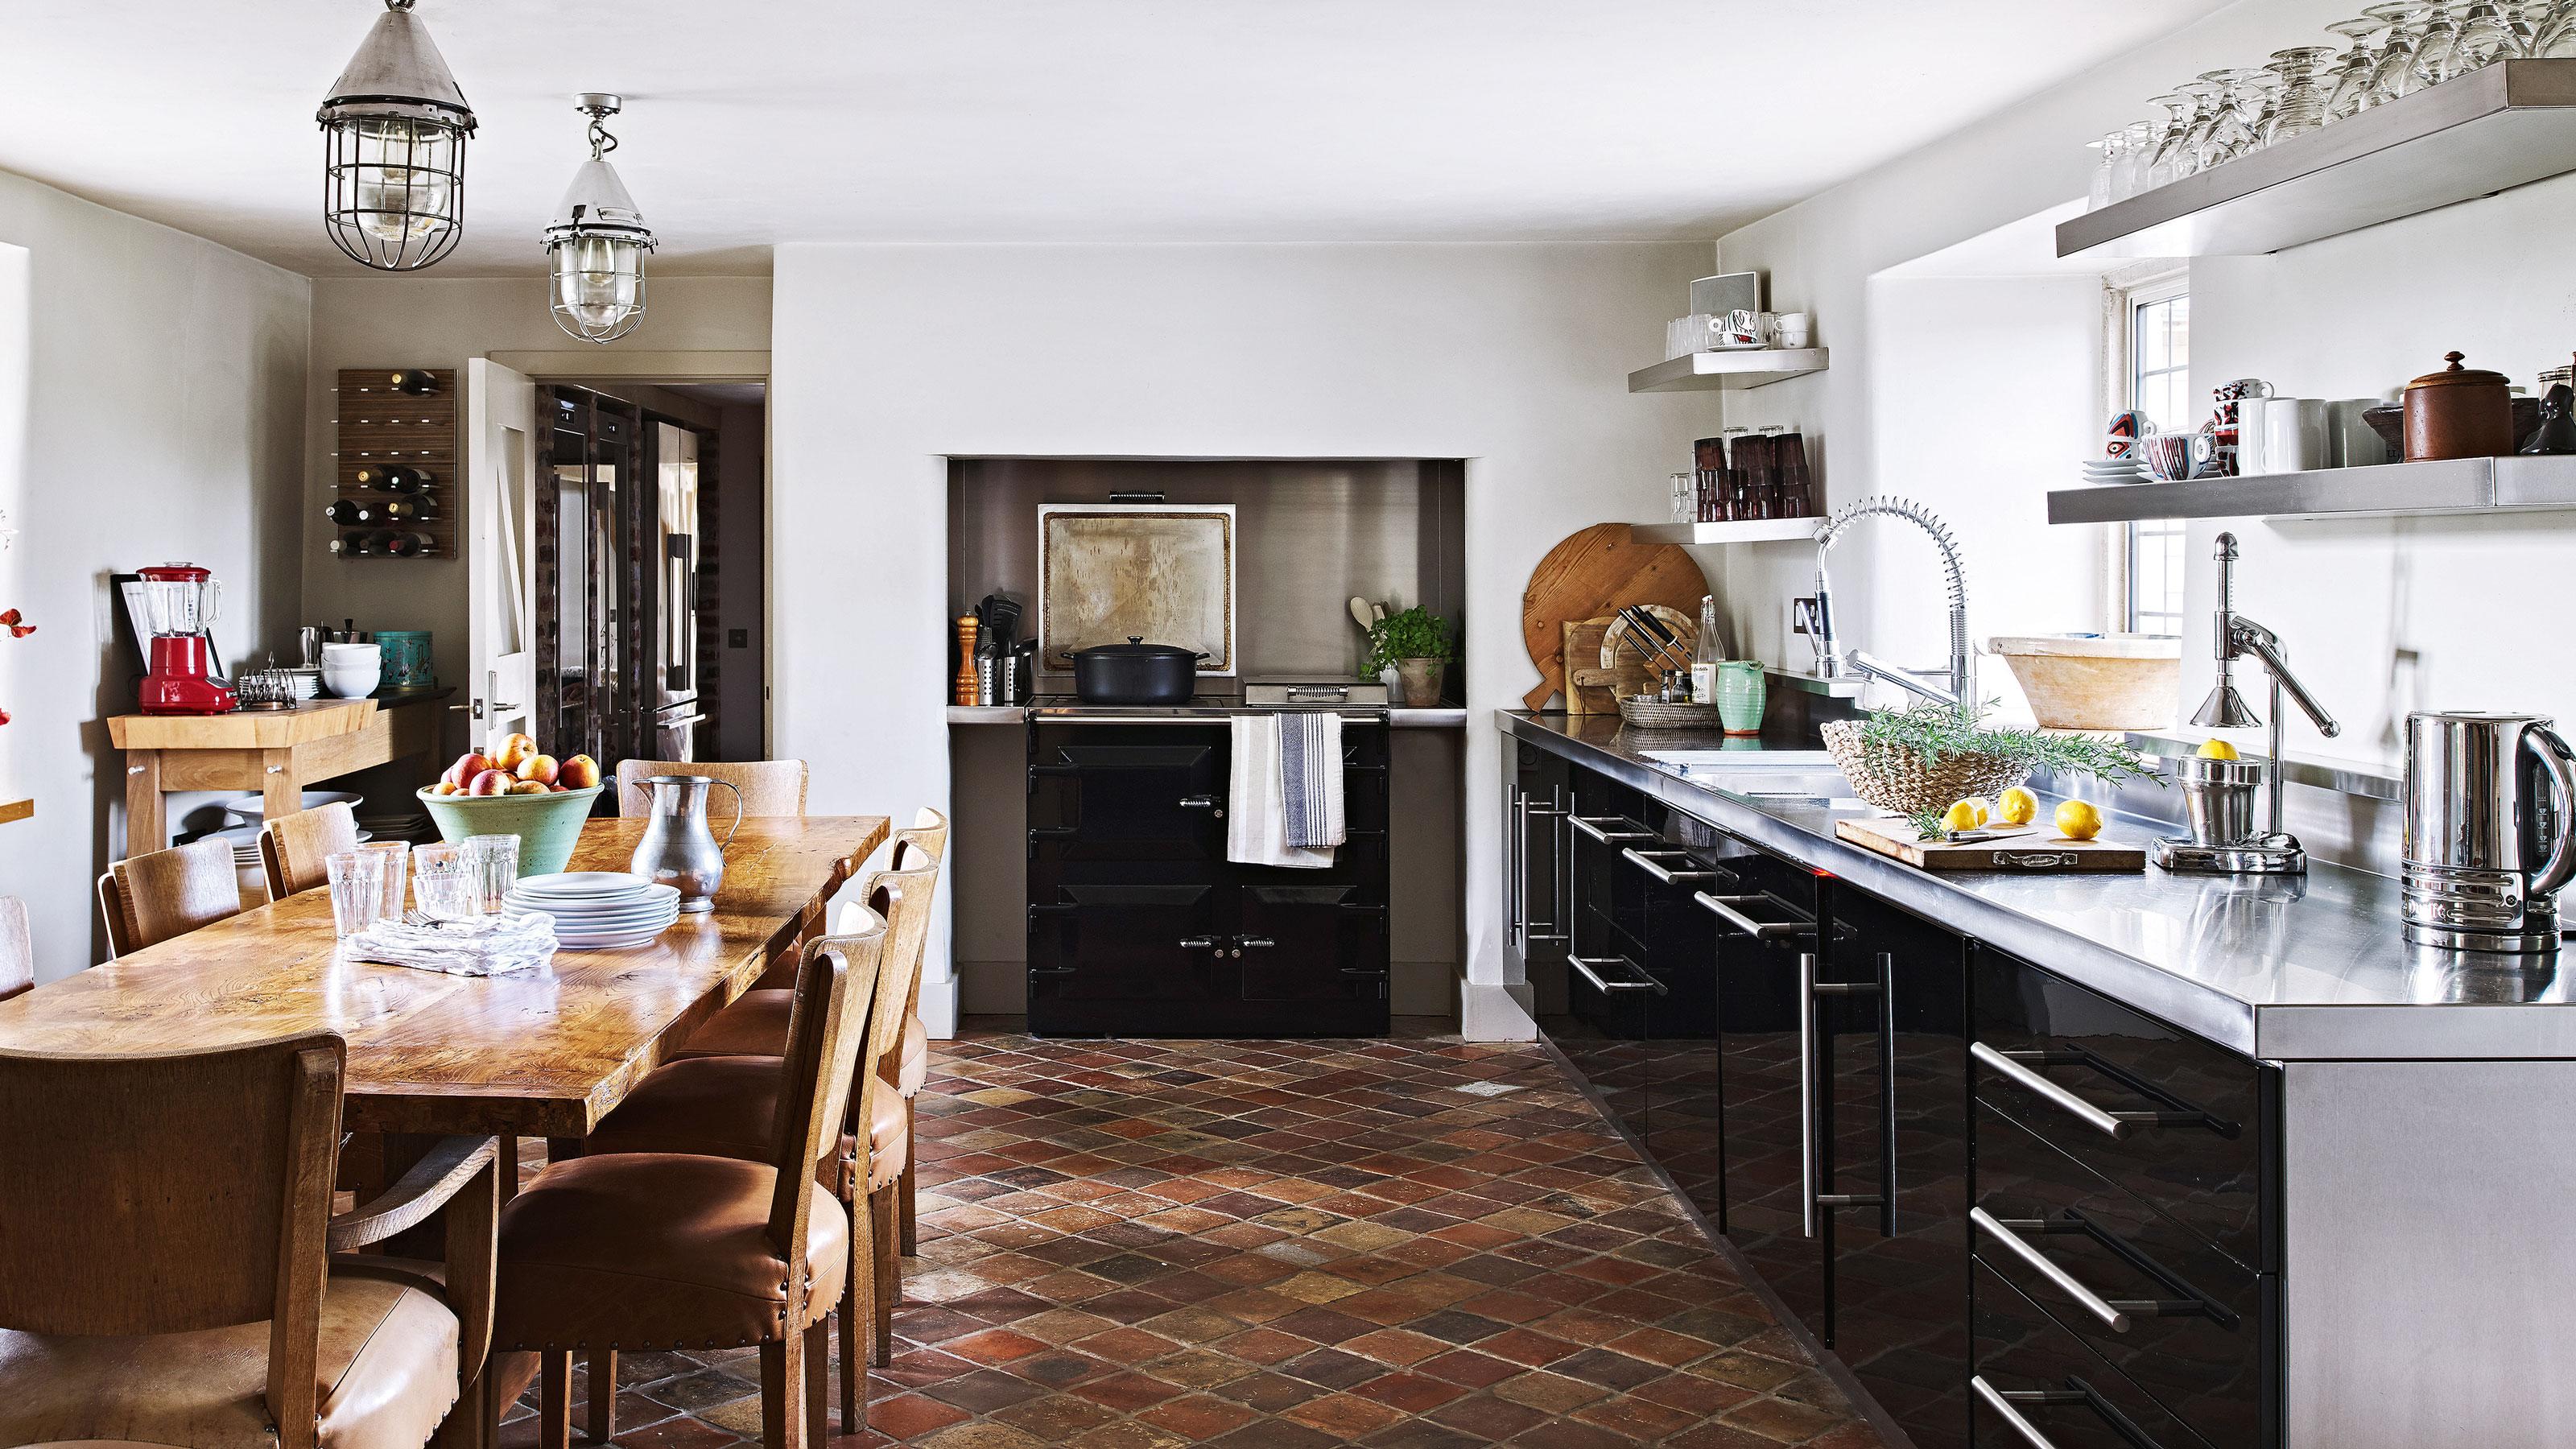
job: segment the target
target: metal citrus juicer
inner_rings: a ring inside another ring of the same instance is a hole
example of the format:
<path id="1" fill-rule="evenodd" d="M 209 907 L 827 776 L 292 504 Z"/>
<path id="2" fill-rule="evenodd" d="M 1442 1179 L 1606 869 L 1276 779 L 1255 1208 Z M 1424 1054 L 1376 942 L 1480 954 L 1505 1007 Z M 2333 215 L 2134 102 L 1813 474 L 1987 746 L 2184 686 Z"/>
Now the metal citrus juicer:
<path id="1" fill-rule="evenodd" d="M 2238 729 L 2261 725 L 2232 683 L 2232 663 L 2250 654 L 2263 665 L 2270 683 L 2268 760 L 2255 762 L 2188 756 L 2172 761 L 2172 772 L 2184 792 L 2189 835 L 2159 839 L 2152 850 L 2155 863 L 2168 871 L 2217 874 L 2289 874 L 2305 872 L 2308 861 L 2299 840 L 2283 831 L 2283 700 L 2285 692 L 2328 739 L 2337 736 L 2340 726 L 2289 671 L 2282 642 L 2274 632 L 2236 612 L 2232 577 L 2239 551 L 2233 533 L 2221 533 L 2215 542 L 2220 582 L 2213 641 L 2219 676 L 2211 693 L 2191 719 L 2203 728 Z M 2268 824 L 2260 832 L 2254 828 L 2253 798 L 2256 785 L 2269 778 Z"/>

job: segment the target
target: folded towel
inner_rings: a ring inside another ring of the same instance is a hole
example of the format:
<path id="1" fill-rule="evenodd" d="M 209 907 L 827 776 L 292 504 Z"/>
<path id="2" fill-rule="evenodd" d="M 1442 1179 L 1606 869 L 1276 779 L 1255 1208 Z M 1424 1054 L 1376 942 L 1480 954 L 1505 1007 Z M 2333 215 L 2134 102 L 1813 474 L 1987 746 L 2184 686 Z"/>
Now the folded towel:
<path id="1" fill-rule="evenodd" d="M 540 912 L 504 912 L 461 921 L 435 921 L 424 917 L 382 920 L 342 942 L 342 949 L 350 958 L 465 976 L 492 976 L 536 969 L 550 962 L 557 942 L 553 917 Z"/>
<path id="2" fill-rule="evenodd" d="M 1341 845 L 1345 839 L 1342 794 L 1341 718 L 1336 711 L 1296 711 L 1280 716 L 1281 782 L 1286 845 L 1301 848 L 1327 848 Z"/>
<path id="3" fill-rule="evenodd" d="M 1229 777 L 1227 858 L 1232 862 L 1298 868 L 1326 868 L 1334 862 L 1331 848 L 1298 848 L 1288 843 L 1281 785 L 1281 732 L 1279 715 L 1260 713 L 1232 717 L 1232 754 Z"/>

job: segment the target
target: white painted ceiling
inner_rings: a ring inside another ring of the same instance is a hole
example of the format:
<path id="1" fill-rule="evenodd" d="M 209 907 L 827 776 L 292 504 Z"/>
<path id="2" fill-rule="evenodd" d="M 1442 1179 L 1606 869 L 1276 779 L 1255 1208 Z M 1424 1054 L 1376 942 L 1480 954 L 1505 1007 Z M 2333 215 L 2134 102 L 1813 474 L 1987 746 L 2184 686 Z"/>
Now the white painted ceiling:
<path id="1" fill-rule="evenodd" d="M 1393 242 L 1712 238 L 2219 8 L 2224 0 L 894 0 L 419 0 L 418 9 L 482 121 L 469 153 L 466 239 L 441 274 L 541 271 L 539 235 L 584 151 L 572 92 L 611 89 L 631 96 L 615 161 L 664 245 L 657 272 L 761 272 L 774 242 Z M 314 275 L 358 274 L 321 235 L 317 104 L 379 11 L 375 0 L 10 0 L 0 7 L 0 165 Z"/>

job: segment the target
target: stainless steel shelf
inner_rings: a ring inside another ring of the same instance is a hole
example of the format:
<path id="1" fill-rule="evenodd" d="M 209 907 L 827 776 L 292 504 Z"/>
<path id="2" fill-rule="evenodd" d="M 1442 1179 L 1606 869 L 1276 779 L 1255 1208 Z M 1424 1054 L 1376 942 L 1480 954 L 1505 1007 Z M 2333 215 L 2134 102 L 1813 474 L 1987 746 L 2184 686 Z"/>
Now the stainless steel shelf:
<path id="1" fill-rule="evenodd" d="M 2062 223 L 2055 229 L 2058 256 L 2177 257 L 2267 253 L 2465 201 L 2576 170 L 2576 59 L 2504 61 Z"/>
<path id="2" fill-rule="evenodd" d="M 1628 374 L 1628 389 L 1631 393 L 1754 388 L 1826 370 L 1829 359 L 1827 348 L 1798 349 L 1751 349 L 1731 351 L 1704 351 L 1673 359 Z"/>
<path id="3" fill-rule="evenodd" d="M 2499 513 L 2576 509 L 2576 456 L 2527 457 L 2513 456 L 2394 464 L 2290 473 L 2129 485 L 2100 485 L 2050 491 L 2047 516 L 2052 525 L 2194 518 L 2314 518 Z"/>
<path id="4" fill-rule="evenodd" d="M 1690 545 L 1709 545 L 1783 541 L 1812 541 L 1825 520 L 1812 517 L 1754 521 L 1631 525 L 1631 537 L 1638 542 Z"/>

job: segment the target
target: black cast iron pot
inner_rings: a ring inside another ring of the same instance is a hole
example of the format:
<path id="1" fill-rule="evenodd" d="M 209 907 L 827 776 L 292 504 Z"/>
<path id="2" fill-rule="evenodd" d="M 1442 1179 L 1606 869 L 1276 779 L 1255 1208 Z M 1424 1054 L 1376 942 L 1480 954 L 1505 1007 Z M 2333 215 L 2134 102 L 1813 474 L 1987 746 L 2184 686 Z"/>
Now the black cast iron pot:
<path id="1" fill-rule="evenodd" d="M 1072 661 L 1077 696 L 1083 703 L 1101 705 L 1173 705 L 1186 703 L 1194 693 L 1197 662 L 1207 655 L 1173 646 L 1143 643 L 1140 636 L 1130 636 L 1125 644 L 1100 645 L 1062 654 Z"/>

